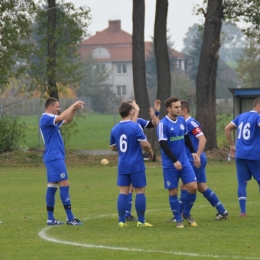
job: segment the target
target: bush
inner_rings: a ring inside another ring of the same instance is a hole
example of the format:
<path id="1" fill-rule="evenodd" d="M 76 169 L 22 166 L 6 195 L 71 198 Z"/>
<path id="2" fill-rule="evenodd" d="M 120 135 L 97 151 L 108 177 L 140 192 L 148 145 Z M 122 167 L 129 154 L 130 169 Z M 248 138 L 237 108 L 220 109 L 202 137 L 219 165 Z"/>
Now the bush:
<path id="1" fill-rule="evenodd" d="M 18 149 L 22 146 L 24 146 L 24 142 L 26 125 L 25 126 L 24 122 L 19 122 L 19 118 L 14 116 L 1 116 L 0 119 L 0 153 L 11 151 Z"/>

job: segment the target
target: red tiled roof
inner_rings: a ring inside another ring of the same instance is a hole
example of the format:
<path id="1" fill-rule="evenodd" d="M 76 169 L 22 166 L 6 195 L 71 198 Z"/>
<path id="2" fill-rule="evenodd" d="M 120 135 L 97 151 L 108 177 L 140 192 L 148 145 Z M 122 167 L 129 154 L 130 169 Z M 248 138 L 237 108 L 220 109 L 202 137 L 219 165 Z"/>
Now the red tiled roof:
<path id="1" fill-rule="evenodd" d="M 88 56 L 91 53 L 98 47 L 107 49 L 110 54 L 110 58 L 97 58 L 97 60 L 104 61 L 132 61 L 132 35 L 122 30 L 121 29 L 121 20 L 115 20 L 113 21 L 109 21 L 109 27 L 101 32 L 96 32 L 96 34 L 83 41 L 80 45 L 79 50 L 80 53 L 83 58 Z M 145 57 L 148 57 L 153 47 L 153 42 L 145 42 Z M 171 53 L 174 57 L 182 59 L 187 57 L 183 54 L 173 49 Z"/>

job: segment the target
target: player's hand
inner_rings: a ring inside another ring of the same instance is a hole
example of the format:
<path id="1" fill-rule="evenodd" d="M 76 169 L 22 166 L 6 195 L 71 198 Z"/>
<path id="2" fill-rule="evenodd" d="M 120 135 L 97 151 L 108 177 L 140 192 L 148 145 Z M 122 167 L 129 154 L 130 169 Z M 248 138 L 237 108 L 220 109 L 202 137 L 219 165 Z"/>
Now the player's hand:
<path id="1" fill-rule="evenodd" d="M 84 104 L 86 104 L 82 101 L 78 101 L 74 103 L 74 109 L 76 110 L 80 108 L 84 108 Z"/>
<path id="2" fill-rule="evenodd" d="M 196 153 L 192 153 L 193 158 L 194 162 L 194 166 L 197 168 L 200 168 L 201 164 L 201 162 L 200 158 Z"/>
<path id="3" fill-rule="evenodd" d="M 137 113 L 138 111 L 139 113 L 140 109 L 138 105 L 135 100 L 132 101 L 132 105 Z"/>
<path id="4" fill-rule="evenodd" d="M 174 167 L 178 170 L 182 170 L 182 165 L 179 161 L 175 161 L 177 162 L 173 163 Z"/>
<path id="5" fill-rule="evenodd" d="M 155 111 L 160 111 L 161 105 L 161 101 L 159 100 L 155 100 L 154 103 L 154 107 Z"/>
<path id="6" fill-rule="evenodd" d="M 149 160 L 153 161 L 154 162 L 156 158 L 156 155 L 152 152 L 153 153 L 148 153 L 148 156 Z M 155 159 L 154 160 L 154 158 L 155 158 Z"/>
<path id="7" fill-rule="evenodd" d="M 234 146 L 230 146 L 230 156 L 233 160 L 235 158 L 236 152 L 236 147 Z"/>
<path id="8" fill-rule="evenodd" d="M 153 119 L 155 116 L 155 112 L 154 108 L 150 107 L 149 110 L 149 114 L 151 119 Z"/>

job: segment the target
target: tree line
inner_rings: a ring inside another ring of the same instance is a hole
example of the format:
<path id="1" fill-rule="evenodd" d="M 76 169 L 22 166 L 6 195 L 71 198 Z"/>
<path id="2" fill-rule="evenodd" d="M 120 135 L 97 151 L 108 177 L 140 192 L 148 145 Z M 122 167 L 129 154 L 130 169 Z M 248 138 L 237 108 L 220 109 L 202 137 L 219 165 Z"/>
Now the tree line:
<path id="1" fill-rule="evenodd" d="M 259 75 L 256 71 L 259 63 L 259 28 L 260 20 L 259 16 L 260 2 L 256 0 L 214 0 L 202 1 L 201 6 L 197 6 L 195 13 L 203 17 L 203 22 L 194 29 L 195 33 L 191 40 L 193 48 L 186 50 L 191 60 L 193 66 L 188 79 L 173 72 L 171 58 L 169 54 L 169 44 L 167 33 L 168 0 L 156 0 L 156 8 L 153 41 L 154 52 L 149 59 L 145 59 L 144 48 L 144 29 L 145 5 L 150 3 L 144 0 L 133 0 L 133 40 L 132 44 L 133 62 L 133 78 L 135 98 L 141 109 L 140 117 L 149 118 L 148 111 L 151 101 L 148 94 L 149 85 L 147 63 L 152 62 L 156 75 L 153 79 L 157 88 L 156 98 L 163 101 L 173 94 L 179 93 L 172 83 L 180 79 L 185 81 L 188 86 L 191 79 L 195 86 L 196 117 L 201 124 L 204 132 L 208 140 L 206 149 L 217 148 L 216 129 L 216 97 L 217 75 L 226 68 L 220 66 L 221 46 L 227 46 L 233 41 L 223 40 L 222 27 L 235 26 L 236 22 L 242 21 L 249 26 L 234 33 L 235 37 L 248 37 L 246 41 L 241 39 L 242 46 L 235 45 L 240 41 L 235 40 L 228 50 L 232 49 L 233 56 L 240 56 L 236 63 L 238 72 L 243 80 L 243 86 L 252 87 L 259 87 Z M 59 94 L 65 91 L 66 87 L 76 87 L 78 94 L 91 95 L 98 102 L 99 96 L 102 92 L 104 97 L 111 96 L 111 107 L 116 97 L 112 92 L 100 91 L 99 83 L 103 82 L 108 76 L 108 71 L 97 70 L 98 64 L 91 56 L 84 63 L 77 52 L 79 43 L 87 36 L 87 30 L 91 17 L 91 7 L 82 7 L 76 8 L 73 3 L 62 0 L 41 0 L 37 1 L 29 0 L 2 0 L 0 4 L 0 19 L 1 23 L 0 32 L 0 93 L 4 92 L 10 82 L 15 78 L 21 80 L 23 86 L 19 90 L 29 94 L 37 91 L 43 96 L 51 96 L 59 99 Z M 232 56 L 224 53 L 223 57 L 229 56 L 231 60 L 223 60 L 227 62 L 232 62 Z M 79 88 L 80 83 L 84 85 L 88 84 L 89 88 Z M 228 29 L 226 39 L 232 29 Z"/>

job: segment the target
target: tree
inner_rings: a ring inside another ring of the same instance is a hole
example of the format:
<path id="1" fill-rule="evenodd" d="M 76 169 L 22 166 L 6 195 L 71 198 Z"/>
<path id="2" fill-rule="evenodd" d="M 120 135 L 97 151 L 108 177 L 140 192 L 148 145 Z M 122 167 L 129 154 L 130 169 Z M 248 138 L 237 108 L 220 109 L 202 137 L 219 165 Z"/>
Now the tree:
<path id="1" fill-rule="evenodd" d="M 242 19 L 246 22 L 252 22 L 254 28 L 259 28 L 260 21 L 259 16 L 259 9 L 260 5 L 259 0 L 245 0 L 237 1 L 229 0 L 225 1 L 221 0 L 207 0 L 207 12 L 202 8 L 197 10 L 205 15 L 205 22 L 202 46 L 200 55 L 200 59 L 198 73 L 196 80 L 196 92 L 197 114 L 197 118 L 200 122 L 205 135 L 208 141 L 206 145 L 206 149 L 217 148 L 216 129 L 216 107 L 215 103 L 216 97 L 216 81 L 219 53 L 219 49 L 221 45 L 220 36 L 221 32 L 222 20 L 233 22 L 238 21 Z M 244 32 L 252 35 L 251 29 Z"/>
<path id="2" fill-rule="evenodd" d="M 184 99 L 192 102 L 193 103 L 194 103 L 195 91 L 195 87 L 191 80 L 190 80 L 189 76 L 184 73 L 178 69 L 176 67 L 171 73 L 172 82 L 171 83 L 171 91 L 172 95 L 176 96 L 180 99 Z"/>
<path id="3" fill-rule="evenodd" d="M 150 43 L 151 47 L 151 50 L 149 50 L 149 54 L 146 59 L 145 61 L 146 67 L 146 77 L 148 90 L 152 88 L 157 88 L 158 81 L 157 76 L 156 60 L 154 47 L 154 43 L 152 42 Z M 167 39 L 167 47 L 169 60 L 170 66 L 170 71 L 172 72 L 174 69 L 174 61 L 176 57 L 172 54 L 173 48 L 173 42 L 170 41 L 170 36 L 168 36 Z"/>
<path id="4" fill-rule="evenodd" d="M 195 24 L 189 28 L 184 39 L 184 49 L 190 58 L 189 67 L 188 73 L 191 80 L 195 83 L 198 72 L 199 63 L 204 31 L 203 30 L 202 26 L 198 25 L 199 24 Z M 218 65 L 217 71 L 216 90 L 216 98 L 227 98 L 232 97 L 231 93 L 229 92 L 228 88 L 234 87 L 238 85 L 238 80 L 235 72 L 220 58 Z M 226 45 L 230 42 L 225 39 Z M 230 38 L 234 38 L 230 34 Z M 224 51 L 227 52 L 229 51 Z"/>
<path id="5" fill-rule="evenodd" d="M 42 94 L 55 95 L 57 96 L 58 92 L 56 91 L 62 92 L 64 87 L 77 87 L 78 83 L 82 77 L 81 68 L 82 63 L 79 56 L 78 49 L 78 45 L 86 35 L 86 30 L 88 26 L 89 16 L 89 8 L 83 7 L 76 8 L 72 3 L 65 3 L 64 0 L 61 0 L 59 5 L 56 5 L 56 16 L 55 31 L 52 36 L 53 38 L 49 44 L 54 44 L 55 48 L 55 53 L 51 54 L 51 50 L 47 49 L 50 38 L 49 35 L 49 30 L 48 13 L 46 13 L 46 7 L 44 4 L 45 0 L 40 0 L 40 2 L 37 6 L 38 11 L 35 20 L 32 37 L 34 45 L 32 53 L 30 56 L 30 68 L 28 72 L 30 80 L 29 90 L 39 90 Z M 56 87 L 56 81 L 57 83 L 57 90 Z"/>
<path id="6" fill-rule="evenodd" d="M 119 101 L 117 97 L 113 91 L 109 89 L 109 81 L 108 83 L 110 73 L 103 63 L 102 65 L 96 61 L 91 54 L 82 62 L 81 71 L 83 76 L 76 91 L 77 95 L 81 97 L 87 97 L 91 98 L 92 107 L 94 111 L 102 113 L 109 113 L 114 112 L 114 107 Z"/>
<path id="7" fill-rule="evenodd" d="M 17 77 L 21 74 L 26 70 L 26 60 L 28 55 L 31 51 L 31 44 L 28 40 L 31 32 L 31 22 L 32 24 L 31 16 L 33 12 L 34 8 L 34 0 L 24 0 L 22 4 L 18 4 L 21 2 L 18 0 L 0 0 L 0 24 L 1 22 L 0 31 L 0 94 L 4 91 L 9 81 L 13 77 Z"/>
<path id="8" fill-rule="evenodd" d="M 238 61 L 237 71 L 243 80 L 242 86 L 244 87 L 253 88 L 259 88 L 260 86 L 260 76 L 259 72 L 260 62 L 260 44 L 256 42 L 256 41 L 252 39 L 249 43 L 247 48 L 244 49 L 244 54 Z"/>
<path id="9" fill-rule="evenodd" d="M 56 46 L 55 48 L 56 42 L 55 36 L 56 26 L 56 0 L 48 0 L 48 8 L 47 12 L 48 16 L 47 35 L 47 72 L 48 92 L 51 98 L 52 97 L 53 97 L 59 100 L 59 96 L 57 87 L 56 82 Z"/>
<path id="10" fill-rule="evenodd" d="M 170 65 L 168 53 L 167 40 L 167 24 L 168 4 L 168 0 L 156 0 L 156 13 L 155 17 L 154 36 L 154 45 L 156 61 L 157 75 L 158 82 L 157 97 L 159 99 L 163 102 L 171 95 L 171 84 Z M 166 112 L 161 114 L 167 113 Z"/>
<path id="11" fill-rule="evenodd" d="M 133 73 L 133 81 L 135 97 L 136 101 L 140 108 L 140 116 L 144 118 L 149 118 L 149 109 L 150 105 L 146 83 L 145 59 L 144 40 L 144 28 L 145 0 L 133 0 L 133 20 L 132 51 Z"/>
<path id="12" fill-rule="evenodd" d="M 237 60 L 243 52 L 243 48 L 245 47 L 245 36 L 239 27 L 234 24 L 229 24 L 224 22 L 222 26 L 221 34 L 221 38 L 220 57 L 223 61 L 228 62 L 236 62 Z M 192 49 L 194 49 L 194 41 L 198 41 L 201 45 L 203 37 L 203 26 L 195 23 L 193 26 L 189 27 L 184 39 L 183 40 L 184 47 L 182 50 L 183 53 L 189 54 Z"/>

